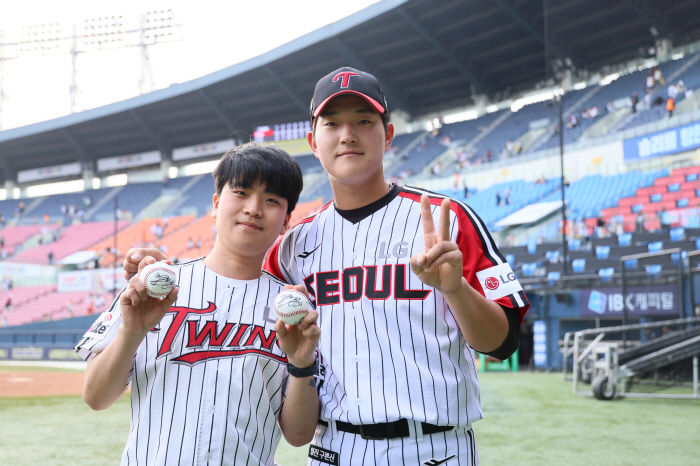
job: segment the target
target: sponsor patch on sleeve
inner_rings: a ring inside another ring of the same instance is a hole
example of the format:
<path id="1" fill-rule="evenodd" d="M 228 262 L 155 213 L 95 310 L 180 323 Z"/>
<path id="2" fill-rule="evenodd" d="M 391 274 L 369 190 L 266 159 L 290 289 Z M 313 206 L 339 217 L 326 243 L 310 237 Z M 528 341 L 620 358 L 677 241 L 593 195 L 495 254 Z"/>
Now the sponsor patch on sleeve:
<path id="1" fill-rule="evenodd" d="M 486 298 L 490 300 L 495 300 L 517 292 L 523 290 L 514 274 L 509 263 L 505 263 L 477 272 L 476 275 L 484 291 Z"/>
<path id="2" fill-rule="evenodd" d="M 309 458 L 324 463 L 332 465 L 338 465 L 338 453 L 313 445 L 310 445 L 309 454 Z"/>
<path id="3" fill-rule="evenodd" d="M 99 342 L 104 339 L 108 333 L 109 329 L 119 320 L 119 315 L 105 310 L 85 334 L 83 338 L 89 338 Z"/>

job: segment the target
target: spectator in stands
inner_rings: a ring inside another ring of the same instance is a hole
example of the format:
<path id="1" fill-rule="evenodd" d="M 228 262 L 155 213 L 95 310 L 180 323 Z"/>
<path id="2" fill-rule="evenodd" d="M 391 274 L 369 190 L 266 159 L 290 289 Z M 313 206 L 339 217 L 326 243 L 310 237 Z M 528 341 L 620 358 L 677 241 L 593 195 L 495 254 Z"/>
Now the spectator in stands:
<path id="1" fill-rule="evenodd" d="M 509 139 L 506 143 L 505 150 L 506 151 L 508 155 L 512 155 L 514 147 L 514 146 L 513 142 Z"/>
<path id="2" fill-rule="evenodd" d="M 7 296 L 7 298 L 5 304 L 5 311 L 6 313 L 10 311 L 12 306 L 13 293 L 10 292 Z"/>
<path id="3" fill-rule="evenodd" d="M 507 187 L 505 191 L 504 190 L 504 195 L 503 197 L 505 205 L 510 205 L 510 187 Z"/>
<path id="4" fill-rule="evenodd" d="M 48 259 L 48 263 L 49 265 L 53 265 L 54 259 L 54 255 L 53 251 L 49 251 L 48 256 L 47 254 Z"/>
<path id="5" fill-rule="evenodd" d="M 612 101 L 610 99 L 606 104 L 606 110 L 608 113 L 612 113 L 614 110 L 614 105 Z"/>
<path id="6" fill-rule="evenodd" d="M 192 238 L 190 236 L 188 239 L 188 250 L 190 250 L 194 248 L 194 242 Z"/>
<path id="7" fill-rule="evenodd" d="M 0 248 L 4 248 L 5 244 L 5 240 L 3 235 L 1 238 L 0 236 Z"/>
<path id="8" fill-rule="evenodd" d="M 9 252 L 4 248 L 3 247 L 0 251 L 0 259 L 4 260 L 5 259 L 8 257 L 9 257 Z"/>
<path id="9" fill-rule="evenodd" d="M 677 97 L 678 93 L 678 87 L 674 84 L 673 83 L 668 87 L 667 92 L 669 100 L 670 99 L 674 99 Z"/>
<path id="10" fill-rule="evenodd" d="M 521 140 L 519 139 L 517 139 L 514 145 L 514 150 L 516 155 L 520 154 L 522 152 L 523 144 Z"/>
<path id="11" fill-rule="evenodd" d="M 69 299 L 66 304 L 67 313 L 69 318 L 72 318 L 73 316 L 74 309 L 73 308 L 73 303 L 71 299 Z"/>
<path id="12" fill-rule="evenodd" d="M 638 96 L 636 92 L 634 92 L 631 98 L 631 105 L 632 113 L 636 113 L 637 109 L 637 105 L 639 101 L 639 100 Z"/>
<path id="13" fill-rule="evenodd" d="M 647 92 L 644 97 L 645 109 L 647 110 L 651 109 L 652 105 L 652 97 L 653 97 L 651 92 Z"/>
<path id="14" fill-rule="evenodd" d="M 639 211 L 637 216 L 636 218 L 635 231 L 638 232 L 643 232 L 645 229 L 645 218 L 643 212 Z"/>
<path id="15" fill-rule="evenodd" d="M 19 217 L 23 217 L 24 215 L 25 209 L 26 207 L 24 201 L 21 201 L 18 206 L 16 210 L 16 212 Z"/>
<path id="16" fill-rule="evenodd" d="M 578 118 L 574 112 L 572 112 L 569 116 L 566 125 L 568 129 L 572 129 L 578 125 Z"/>
<path id="17" fill-rule="evenodd" d="M 655 84 L 654 75 L 653 69 L 650 69 L 645 81 L 646 92 L 649 93 L 653 91 L 654 85 Z"/>
<path id="18" fill-rule="evenodd" d="M 597 236 L 598 238 L 602 238 L 606 236 L 605 232 L 606 230 L 606 223 L 604 217 L 602 213 L 599 213 L 599 215 L 597 219 L 597 226 L 596 230 Z"/>
<path id="19" fill-rule="evenodd" d="M 463 185 L 464 192 L 464 196 L 463 196 L 466 200 L 469 196 L 469 191 L 468 186 L 466 180 L 464 180 Z"/>
<path id="20" fill-rule="evenodd" d="M 578 238 L 588 241 L 590 239 L 589 236 L 589 229 L 587 224 L 585 220 L 581 220 L 578 224 Z"/>
<path id="21" fill-rule="evenodd" d="M 652 68 L 653 72 L 654 81 L 659 84 L 662 85 L 664 84 L 664 80 L 663 78 L 662 71 L 657 67 L 655 66 Z"/>
<path id="22" fill-rule="evenodd" d="M 671 219 L 670 221 L 670 216 L 665 207 L 661 207 L 663 208 L 661 210 L 657 212 L 657 216 L 661 225 L 662 229 L 669 229 L 670 227 Z"/>
<path id="23" fill-rule="evenodd" d="M 491 150 L 492 149 L 487 149 L 485 156 L 486 162 L 490 162 L 492 158 L 493 154 Z"/>
<path id="24" fill-rule="evenodd" d="M 668 113 L 668 117 L 671 118 L 673 116 L 673 112 L 675 108 L 674 98 L 669 98 L 666 103 L 666 108 Z"/>
<path id="25" fill-rule="evenodd" d="M 435 163 L 435 164 L 432 171 L 433 175 L 438 176 L 441 172 L 441 162 L 439 161 Z"/>
<path id="26" fill-rule="evenodd" d="M 500 191 L 497 191 L 496 196 L 496 206 L 501 206 L 502 204 L 502 200 Z"/>
<path id="27" fill-rule="evenodd" d="M 197 248 L 201 248 L 202 246 L 202 241 L 201 237 L 198 237 L 197 241 L 196 242 L 196 246 Z"/>

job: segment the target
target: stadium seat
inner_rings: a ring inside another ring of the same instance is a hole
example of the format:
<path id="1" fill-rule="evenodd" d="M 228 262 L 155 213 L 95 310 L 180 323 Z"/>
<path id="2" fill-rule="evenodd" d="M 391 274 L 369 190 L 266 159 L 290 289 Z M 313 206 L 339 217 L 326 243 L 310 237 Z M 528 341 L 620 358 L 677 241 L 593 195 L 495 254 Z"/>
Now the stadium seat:
<path id="1" fill-rule="evenodd" d="M 513 254 L 507 254 L 506 256 L 506 260 L 511 266 L 511 267 L 515 266 L 515 259 Z"/>
<path id="2" fill-rule="evenodd" d="M 547 274 L 547 278 L 550 286 L 554 286 L 559 280 L 561 276 L 561 272 L 552 271 Z"/>
<path id="3" fill-rule="evenodd" d="M 664 244 L 660 241 L 656 241 L 648 244 L 648 252 L 653 253 L 651 252 L 656 252 L 662 250 Z"/>
<path id="4" fill-rule="evenodd" d="M 568 246 L 569 250 L 574 251 L 576 251 L 580 250 L 581 244 L 581 240 L 579 239 L 572 239 L 568 241 Z"/>
<path id="5" fill-rule="evenodd" d="M 545 255 L 546 260 L 550 263 L 556 263 L 559 261 L 560 257 L 561 256 L 560 251 L 556 250 L 554 251 L 547 251 Z"/>
<path id="6" fill-rule="evenodd" d="M 658 276 L 662 269 L 662 265 L 658 264 L 654 264 L 652 265 L 648 265 L 645 267 L 645 271 L 647 275 L 648 278 L 653 278 L 657 276 Z"/>
<path id="7" fill-rule="evenodd" d="M 586 264 L 586 259 L 580 258 L 582 259 L 577 259 L 572 261 L 572 269 L 574 273 L 580 273 L 584 272 Z"/>
<path id="8" fill-rule="evenodd" d="M 598 274 L 601 280 L 605 282 L 613 280 L 612 279 L 612 277 L 614 273 L 614 268 L 610 267 L 611 268 L 603 268 L 598 270 Z"/>
<path id="9" fill-rule="evenodd" d="M 521 268 L 522 272 L 522 273 L 525 277 L 529 277 L 534 276 L 537 267 L 537 263 L 523 263 Z"/>
<path id="10" fill-rule="evenodd" d="M 671 258 L 673 266 L 674 265 L 678 265 L 680 260 L 681 260 L 685 263 L 687 260 L 687 251 L 681 251 L 680 253 L 676 252 L 671 254 Z"/>
<path id="11" fill-rule="evenodd" d="M 638 265 L 638 260 L 636 259 L 632 259 L 625 261 L 624 264 L 625 269 L 636 269 Z"/>
<path id="12" fill-rule="evenodd" d="M 596 258 L 599 260 L 604 260 L 608 259 L 610 251 L 610 246 L 600 246 L 596 247 Z"/>
<path id="13" fill-rule="evenodd" d="M 529 242 L 527 246 L 527 250 L 530 255 L 532 255 L 536 254 L 537 250 L 537 244 L 533 242 Z"/>
<path id="14" fill-rule="evenodd" d="M 626 247 L 630 245 L 631 243 L 632 236 L 629 232 L 624 234 L 618 236 L 618 246 L 622 247 Z"/>
<path id="15" fill-rule="evenodd" d="M 670 240 L 675 242 L 684 240 L 685 238 L 685 232 L 684 228 L 681 227 L 677 227 L 670 230 Z"/>

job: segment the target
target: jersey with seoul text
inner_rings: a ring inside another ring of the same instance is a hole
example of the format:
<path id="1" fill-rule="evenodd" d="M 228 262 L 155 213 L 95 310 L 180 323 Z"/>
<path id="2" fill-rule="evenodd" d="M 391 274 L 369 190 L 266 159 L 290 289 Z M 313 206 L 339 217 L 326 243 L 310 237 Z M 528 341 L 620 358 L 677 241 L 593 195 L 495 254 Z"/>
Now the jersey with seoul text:
<path id="1" fill-rule="evenodd" d="M 420 281 L 410 270 L 409 258 L 425 250 L 420 211 L 420 197 L 425 191 L 404 186 L 390 202 L 356 223 L 348 221 L 336 211 L 333 202 L 328 203 L 321 211 L 299 223 L 274 245 L 267 256 L 265 268 L 279 278 L 291 283 L 304 284 L 319 313 L 319 324 L 322 330 L 320 350 L 326 361 L 325 383 L 319 392 L 322 418 L 360 424 L 384 423 L 404 418 L 440 425 L 465 425 L 482 418 L 479 388 L 473 354 L 463 337 L 454 316 L 442 295 Z M 450 213 L 450 235 L 463 253 L 463 275 L 477 291 L 504 306 L 518 310 L 522 319 L 529 306 L 527 299 L 506 261 L 502 257 L 481 219 L 465 204 L 453 200 Z M 437 226 L 443 196 L 428 193 L 431 198 L 433 216 Z"/>
<path id="2" fill-rule="evenodd" d="M 121 465 L 272 465 L 281 433 L 276 422 L 282 405 L 287 377 L 286 356 L 277 345 L 274 316 L 270 310 L 273 299 L 285 286 L 266 272 L 258 280 L 240 281 L 220 276 L 208 269 L 201 259 L 176 266 L 179 297 L 160 323 L 150 331 L 137 350 L 129 378 L 131 385 L 131 425 L 127 444 L 121 460 Z M 118 297 L 110 308 L 100 316 L 76 347 L 78 354 L 88 360 L 101 351 L 115 338 L 121 319 Z"/>

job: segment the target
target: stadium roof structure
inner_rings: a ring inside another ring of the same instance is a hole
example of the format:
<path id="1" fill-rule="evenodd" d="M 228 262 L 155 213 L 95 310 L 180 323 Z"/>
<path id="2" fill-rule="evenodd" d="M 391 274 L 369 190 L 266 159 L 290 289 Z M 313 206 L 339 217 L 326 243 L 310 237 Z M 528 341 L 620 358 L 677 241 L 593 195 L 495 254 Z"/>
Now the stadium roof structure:
<path id="1" fill-rule="evenodd" d="M 545 78 L 545 52 L 555 61 L 571 63 L 577 69 L 595 70 L 603 65 L 640 57 L 640 51 L 654 46 L 657 38 L 669 38 L 677 45 L 700 39 L 700 17 L 695 0 L 546 0 L 546 16 L 540 0 L 383 0 L 335 23 L 326 26 L 254 58 L 191 81 L 134 98 L 52 120 L 0 132 L 0 181 L 16 179 L 17 171 L 75 162 L 94 168 L 96 159 L 159 150 L 168 158 L 172 149 L 230 138 L 247 139 L 254 127 L 309 119 L 309 104 L 317 79 L 341 66 L 352 66 L 374 74 L 381 81 L 391 110 L 399 109 L 413 116 L 471 104 L 476 93 L 485 95 L 530 88 Z"/>

